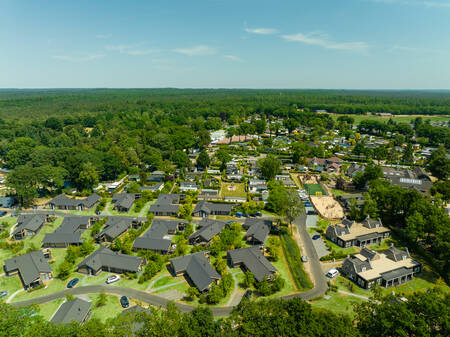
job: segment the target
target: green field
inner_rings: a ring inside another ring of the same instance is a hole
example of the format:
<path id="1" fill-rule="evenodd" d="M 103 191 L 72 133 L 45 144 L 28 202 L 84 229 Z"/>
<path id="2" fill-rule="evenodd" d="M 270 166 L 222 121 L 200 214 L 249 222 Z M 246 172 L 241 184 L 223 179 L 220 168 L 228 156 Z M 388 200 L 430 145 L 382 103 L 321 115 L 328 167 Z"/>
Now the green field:
<path id="1" fill-rule="evenodd" d="M 325 196 L 326 194 L 326 193 L 323 189 L 319 184 L 304 184 L 304 187 L 306 191 L 307 191 L 309 195 L 311 195 L 315 196 L 317 192 L 321 192 L 320 193 Z"/>

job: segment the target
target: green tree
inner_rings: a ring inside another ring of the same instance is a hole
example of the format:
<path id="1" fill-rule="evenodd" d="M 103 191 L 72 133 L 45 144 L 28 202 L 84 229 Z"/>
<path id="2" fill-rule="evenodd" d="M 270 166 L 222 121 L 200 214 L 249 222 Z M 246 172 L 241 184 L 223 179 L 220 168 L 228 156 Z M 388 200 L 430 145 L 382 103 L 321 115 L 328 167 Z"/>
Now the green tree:
<path id="1" fill-rule="evenodd" d="M 17 199 L 20 205 L 26 207 L 30 207 L 33 203 L 37 195 L 37 189 L 38 183 L 36 174 L 34 169 L 30 166 L 26 165 L 27 166 L 18 166 L 8 174 L 6 182 L 7 186 L 15 190 Z"/>
<path id="2" fill-rule="evenodd" d="M 258 160 L 258 164 L 261 170 L 261 172 L 264 178 L 270 181 L 274 179 L 277 174 L 279 174 L 280 170 L 280 161 L 275 157 L 271 155 L 270 155 L 265 158 Z"/>
<path id="3" fill-rule="evenodd" d="M 180 168 L 185 168 L 189 167 L 190 163 L 190 161 L 188 155 L 184 152 L 180 150 L 176 150 L 171 156 L 171 158 L 172 162 Z"/>
<path id="4" fill-rule="evenodd" d="M 302 203 L 298 193 L 296 190 L 286 190 L 287 196 L 287 202 L 285 206 L 284 211 L 286 217 L 289 222 L 291 229 L 291 234 L 293 233 L 292 224 L 293 221 L 302 214 L 304 213 L 304 208 L 303 203 Z"/>
<path id="5" fill-rule="evenodd" d="M 209 166 L 210 162 L 210 158 L 208 154 L 204 148 L 201 152 L 200 150 L 200 152 L 196 162 L 198 168 L 206 169 Z"/>
<path id="6" fill-rule="evenodd" d="M 97 186 L 99 182 L 99 178 L 98 173 L 96 169 L 92 163 L 88 162 L 89 163 L 84 163 L 76 181 L 77 186 L 79 190 L 90 189 L 91 189 Z"/>

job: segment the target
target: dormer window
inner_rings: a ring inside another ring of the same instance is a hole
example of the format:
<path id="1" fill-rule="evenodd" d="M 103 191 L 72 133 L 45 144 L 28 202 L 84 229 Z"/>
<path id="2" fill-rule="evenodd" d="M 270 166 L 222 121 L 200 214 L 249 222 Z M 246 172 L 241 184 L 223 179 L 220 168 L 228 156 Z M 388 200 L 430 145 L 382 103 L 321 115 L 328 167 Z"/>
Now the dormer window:
<path id="1" fill-rule="evenodd" d="M 366 267 L 362 267 L 361 272 L 365 272 L 366 271 Z"/>

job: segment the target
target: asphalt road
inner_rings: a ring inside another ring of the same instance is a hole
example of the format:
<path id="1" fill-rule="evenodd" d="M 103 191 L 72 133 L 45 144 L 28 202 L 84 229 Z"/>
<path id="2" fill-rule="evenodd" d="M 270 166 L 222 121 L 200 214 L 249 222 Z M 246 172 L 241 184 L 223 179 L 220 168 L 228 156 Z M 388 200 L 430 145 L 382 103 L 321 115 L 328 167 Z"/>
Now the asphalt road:
<path id="1" fill-rule="evenodd" d="M 120 296 L 124 295 L 137 300 L 159 307 L 165 308 L 170 300 L 142 291 L 134 289 L 104 284 L 106 285 L 94 285 L 77 287 L 28 300 L 12 303 L 11 304 L 18 306 L 23 306 L 35 303 L 40 304 L 55 300 L 55 299 L 64 298 L 66 294 L 79 295 L 100 293 L 102 290 L 106 293 Z M 298 297 L 304 300 L 308 300 L 323 295 L 328 288 L 326 279 L 322 271 L 319 258 L 316 252 L 311 239 L 306 229 L 306 216 L 301 215 L 294 223 L 297 227 L 304 243 L 309 262 L 311 265 L 312 276 L 315 281 L 315 287 L 311 290 L 304 292 L 288 295 L 280 299 L 287 300 Z M 229 305 L 228 307 L 214 307 L 210 308 L 214 316 L 221 317 L 229 315 L 234 307 Z M 181 312 L 191 312 L 195 307 L 190 305 L 175 302 L 175 305 L 179 308 Z"/>

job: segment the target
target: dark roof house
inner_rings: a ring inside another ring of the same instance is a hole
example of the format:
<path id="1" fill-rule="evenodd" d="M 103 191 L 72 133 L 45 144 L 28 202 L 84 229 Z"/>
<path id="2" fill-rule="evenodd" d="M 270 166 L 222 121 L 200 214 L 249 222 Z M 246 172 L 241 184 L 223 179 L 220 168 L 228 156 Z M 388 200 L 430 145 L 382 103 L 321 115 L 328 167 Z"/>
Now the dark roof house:
<path id="1" fill-rule="evenodd" d="M 141 194 L 129 193 L 120 193 L 118 194 L 114 194 L 112 200 L 113 205 L 114 203 L 114 209 L 115 209 L 120 212 L 128 212 L 132 207 L 134 202 L 140 195 Z"/>
<path id="2" fill-rule="evenodd" d="M 21 240 L 28 236 L 35 235 L 39 232 L 45 223 L 48 215 L 40 214 L 27 214 L 25 215 L 21 215 L 18 217 L 17 224 L 15 229 L 12 233 L 12 237 L 16 240 Z"/>
<path id="3" fill-rule="evenodd" d="M 47 247 L 64 248 L 70 245 L 81 245 L 82 243 L 81 236 L 85 229 L 89 227 L 91 223 L 91 217 L 87 216 L 68 216 L 70 217 L 65 217 L 61 225 L 52 233 L 46 234 L 43 240 L 43 247 Z"/>
<path id="4" fill-rule="evenodd" d="M 160 194 L 157 199 L 155 203 L 150 206 L 150 212 L 156 216 L 177 216 L 179 212 L 180 194 Z"/>
<path id="5" fill-rule="evenodd" d="M 76 210 L 84 210 L 92 208 L 101 198 L 98 194 L 95 193 L 84 199 L 78 199 L 70 198 L 63 194 L 57 196 L 46 204 L 49 208 L 53 209 Z"/>
<path id="6" fill-rule="evenodd" d="M 233 204 L 221 203 L 213 203 L 203 200 L 197 203 L 193 212 L 193 215 L 199 217 L 207 217 L 211 215 L 223 215 L 227 216 L 231 215 L 232 208 Z"/>
<path id="7" fill-rule="evenodd" d="M 266 278 L 270 279 L 277 270 L 267 259 L 263 254 L 259 247 L 253 246 L 254 247 L 249 247 L 232 250 L 227 252 L 227 257 L 230 265 L 235 268 L 239 266 L 246 270 L 250 271 L 258 282 Z"/>
<path id="8" fill-rule="evenodd" d="M 206 218 L 203 218 L 199 224 L 198 231 L 189 236 L 188 240 L 189 240 L 191 244 L 200 243 L 209 243 L 213 237 L 220 234 L 226 224 L 225 222 Z"/>
<path id="9" fill-rule="evenodd" d="M 178 231 L 184 229 L 184 226 L 180 226 L 187 221 L 181 220 L 176 220 L 154 219 L 150 228 L 145 232 L 143 236 L 136 238 L 136 239 L 133 245 L 133 249 L 137 250 L 141 249 L 150 250 L 163 254 L 169 253 L 171 245 L 171 240 L 164 237 L 170 234 L 174 234 Z"/>
<path id="10" fill-rule="evenodd" d="M 103 271 L 118 273 L 127 273 L 125 272 L 137 273 L 141 268 L 143 261 L 141 257 L 134 256 L 118 253 L 111 250 L 107 247 L 101 247 L 77 265 L 78 269 L 78 272 L 90 275 L 96 275 Z"/>
<path id="11" fill-rule="evenodd" d="M 244 237 L 247 242 L 251 244 L 264 244 L 269 234 L 272 227 L 272 221 L 267 219 L 247 218 L 243 226 L 244 229 L 248 229 Z"/>
<path id="12" fill-rule="evenodd" d="M 30 253 L 5 260 L 4 270 L 7 276 L 19 274 L 25 289 L 33 287 L 53 278 L 52 270 L 42 251 L 35 251 Z"/>
<path id="13" fill-rule="evenodd" d="M 104 229 L 95 236 L 96 241 L 111 242 L 116 238 L 125 232 L 130 228 L 139 228 L 146 220 L 146 218 L 141 218 L 121 216 L 109 216 Z"/>
<path id="14" fill-rule="evenodd" d="M 172 268 L 174 272 L 177 276 L 184 274 L 191 281 L 193 285 L 197 287 L 200 292 L 204 292 L 208 290 L 210 286 L 213 282 L 217 282 L 222 278 L 217 272 L 211 265 L 209 261 L 205 255 L 205 251 L 200 252 L 184 256 L 177 257 L 169 260 L 171 264 Z"/>

